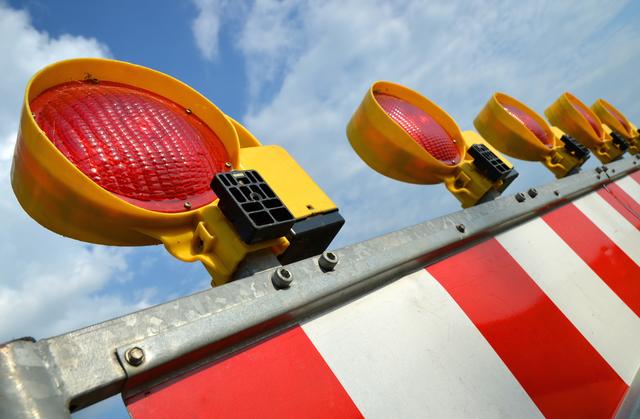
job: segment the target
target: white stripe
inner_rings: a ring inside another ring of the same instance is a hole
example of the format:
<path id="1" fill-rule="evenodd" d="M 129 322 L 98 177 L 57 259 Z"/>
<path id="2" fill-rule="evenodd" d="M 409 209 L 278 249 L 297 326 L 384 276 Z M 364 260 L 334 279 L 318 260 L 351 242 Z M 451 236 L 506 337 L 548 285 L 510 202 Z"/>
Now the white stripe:
<path id="1" fill-rule="evenodd" d="M 640 204 L 640 184 L 630 177 L 628 176 L 615 182 L 622 189 L 633 199 Z"/>
<path id="2" fill-rule="evenodd" d="M 448 293 L 430 274 L 423 270 L 397 281 L 352 303 L 311 321 L 303 326 L 305 331 L 365 417 L 541 417 L 539 410 L 485 339 Z"/>
<path id="3" fill-rule="evenodd" d="M 543 291 L 612 367 L 627 384 L 631 383 L 640 364 L 640 319 L 543 220 L 538 218 L 496 237 L 510 254 L 531 277 Z"/>
<path id="4" fill-rule="evenodd" d="M 640 232 L 615 209 L 596 193 L 592 193 L 573 202 L 575 206 L 582 212 L 601 230 L 638 265 L 640 265 Z"/>

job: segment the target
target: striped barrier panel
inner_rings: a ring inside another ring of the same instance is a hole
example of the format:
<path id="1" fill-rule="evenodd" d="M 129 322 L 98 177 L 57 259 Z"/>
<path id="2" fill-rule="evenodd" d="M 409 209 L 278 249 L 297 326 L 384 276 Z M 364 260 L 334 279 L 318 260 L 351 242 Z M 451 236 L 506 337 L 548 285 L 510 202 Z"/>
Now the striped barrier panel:
<path id="1" fill-rule="evenodd" d="M 631 388 L 639 386 L 640 342 L 640 171 L 599 189 L 392 282 L 349 303 L 302 322 L 266 340 L 223 359 L 124 400 L 133 418 L 294 417 L 613 417 Z"/>

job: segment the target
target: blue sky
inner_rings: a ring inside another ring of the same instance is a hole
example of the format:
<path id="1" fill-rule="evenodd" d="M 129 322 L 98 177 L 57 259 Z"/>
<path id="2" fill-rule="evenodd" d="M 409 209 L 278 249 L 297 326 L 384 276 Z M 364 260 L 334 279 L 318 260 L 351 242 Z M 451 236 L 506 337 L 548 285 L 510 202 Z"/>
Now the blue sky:
<path id="1" fill-rule="evenodd" d="M 608 99 L 638 125 L 640 118 L 638 71 L 640 67 L 640 3 L 631 1 L 572 1 L 430 2 L 406 0 L 393 2 L 335 1 L 275 1 L 235 2 L 230 0 L 81 2 L 77 1 L 0 1 L 0 52 L 3 74 L 0 84 L 0 227 L 0 341 L 27 334 L 42 338 L 206 288 L 209 280 L 202 266 L 175 261 L 159 246 L 134 249 L 110 248 L 85 244 L 57 236 L 31 221 L 16 203 L 9 185 L 10 160 L 15 140 L 20 102 L 27 79 L 42 66 L 60 59 L 81 56 L 104 56 L 144 65 L 169 74 L 193 86 L 230 115 L 246 124 L 264 143 L 283 144 L 337 203 L 348 222 L 333 246 L 341 246 L 457 210 L 459 204 L 440 186 L 406 185 L 380 176 L 361 162 L 349 146 L 343 130 L 370 83 L 381 78 L 406 84 L 431 98 L 453 116 L 463 130 L 471 129 L 473 118 L 494 91 L 502 91 L 521 100 L 540 112 L 567 89 L 589 104 L 599 97 Z M 522 175 L 507 191 L 513 193 L 554 179 L 540 164 L 512 160 Z M 115 400 L 86 412 L 82 416 L 127 417 Z"/>

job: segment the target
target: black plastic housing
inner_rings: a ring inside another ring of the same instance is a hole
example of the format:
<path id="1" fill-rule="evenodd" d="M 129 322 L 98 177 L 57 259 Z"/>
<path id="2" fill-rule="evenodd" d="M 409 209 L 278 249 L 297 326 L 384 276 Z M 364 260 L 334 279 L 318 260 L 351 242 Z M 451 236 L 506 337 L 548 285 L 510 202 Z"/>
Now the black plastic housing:
<path id="1" fill-rule="evenodd" d="M 488 148 L 483 144 L 474 144 L 468 149 L 468 153 L 474 158 L 474 164 L 478 170 L 482 174 L 493 182 L 500 180 L 507 176 L 512 169 Z"/>
<path id="2" fill-rule="evenodd" d="M 328 213 L 314 215 L 305 219 L 296 221 L 287 237 L 290 243 L 289 247 L 278 258 L 282 264 L 287 264 L 320 254 L 326 249 L 337 234 L 345 222 L 344 218 L 336 210 Z"/>
<path id="3" fill-rule="evenodd" d="M 231 223 L 242 240 L 247 244 L 251 244 L 280 237 L 287 236 L 295 222 L 295 218 L 256 170 L 247 170 L 245 171 L 234 171 L 216 174 L 210 186 L 220 199 L 218 206 L 224 215 Z"/>
<path id="4" fill-rule="evenodd" d="M 587 160 L 590 156 L 590 152 L 587 147 L 577 141 L 577 140 L 570 136 L 565 134 L 560 139 L 565 145 L 565 149 L 570 154 L 580 160 Z"/>
<path id="5" fill-rule="evenodd" d="M 616 147 L 622 151 L 626 151 L 629 147 L 629 145 L 625 138 L 617 132 L 616 131 L 612 131 L 610 135 L 611 135 L 613 144 L 617 146 Z"/>

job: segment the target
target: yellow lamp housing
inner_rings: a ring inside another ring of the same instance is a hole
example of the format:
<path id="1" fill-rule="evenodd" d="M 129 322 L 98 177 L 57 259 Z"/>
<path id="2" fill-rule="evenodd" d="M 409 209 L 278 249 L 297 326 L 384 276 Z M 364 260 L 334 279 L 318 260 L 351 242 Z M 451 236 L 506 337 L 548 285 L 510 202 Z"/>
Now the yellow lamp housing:
<path id="1" fill-rule="evenodd" d="M 163 243 L 167 250 L 181 261 L 201 261 L 212 275 L 212 285 L 224 284 L 231 278 L 240 262 L 250 253 L 267 249 L 286 263 L 322 252 L 333 238 L 344 222 L 335 205 L 285 150 L 277 146 L 264 146 L 247 130 L 190 87 L 169 76 L 147 68 L 123 62 L 103 59 L 75 59 L 55 63 L 38 72 L 27 85 L 12 169 L 12 186 L 21 205 L 31 217 L 50 230 L 75 239 L 99 244 L 133 246 Z M 176 190 L 178 199 L 195 185 L 195 177 L 182 173 L 192 163 L 179 152 L 195 155 L 193 164 L 211 161 L 215 156 L 205 153 L 217 146 L 216 152 L 225 157 L 214 179 L 205 176 L 204 181 L 208 202 L 176 201 L 179 208 L 157 209 L 134 188 L 141 177 L 151 182 L 168 184 Z M 239 202 L 209 189 L 209 183 L 223 182 L 226 175 L 238 181 L 221 192 L 240 194 Z M 178 137 L 192 134 L 202 148 L 192 153 L 197 144 Z M 278 224 L 279 231 L 266 233 L 264 228 Z M 246 220 L 253 221 L 251 234 L 246 234 Z M 185 141 L 185 149 L 170 148 L 179 141 Z M 89 171 L 84 165 L 87 161 L 96 161 Z M 170 161 L 179 163 L 167 170 Z M 129 119 L 115 120 L 124 114 Z M 128 176 L 126 169 L 136 173 Z M 168 172 L 173 178 L 165 180 Z"/>
<path id="2" fill-rule="evenodd" d="M 627 147 L 626 143 L 621 143 L 616 141 L 608 134 L 599 118 L 593 111 L 577 98 L 569 92 L 565 92 L 551 105 L 544 112 L 546 117 L 552 124 L 571 136 L 590 149 L 597 158 L 603 163 L 608 163 L 621 157 L 624 153 Z"/>
<path id="3" fill-rule="evenodd" d="M 540 161 L 558 178 L 577 172 L 589 157 L 589 151 L 583 146 L 557 128 L 549 126 L 543 118 L 523 103 L 503 93 L 494 93 L 474 120 L 474 126 L 483 137 L 500 151 L 512 157 L 529 161 Z"/>
<path id="4" fill-rule="evenodd" d="M 347 126 L 347 136 L 352 147 L 365 163 L 383 175 L 408 183 L 425 184 L 444 183 L 447 188 L 461 203 L 466 208 L 493 198 L 501 193 L 517 175 L 512 165 L 481 137 L 473 132 L 461 132 L 454 120 L 442 109 L 417 92 L 398 84 L 379 80 L 371 86 Z"/>
<path id="5" fill-rule="evenodd" d="M 603 123 L 607 132 L 614 141 L 623 141 L 629 144 L 628 152 L 633 155 L 637 154 L 640 150 L 640 132 L 636 126 L 630 122 L 626 116 L 611 104 L 603 99 L 598 99 L 591 105 L 591 109 Z"/>

